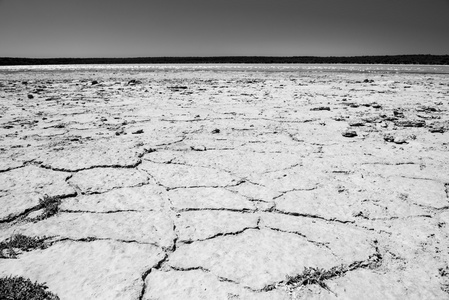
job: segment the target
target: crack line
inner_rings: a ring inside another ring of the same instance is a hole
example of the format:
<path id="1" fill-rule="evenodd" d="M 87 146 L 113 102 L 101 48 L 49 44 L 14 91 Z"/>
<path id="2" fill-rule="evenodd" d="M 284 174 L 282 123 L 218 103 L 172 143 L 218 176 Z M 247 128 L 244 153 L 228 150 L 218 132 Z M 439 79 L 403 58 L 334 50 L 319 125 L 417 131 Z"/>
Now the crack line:
<path id="1" fill-rule="evenodd" d="M 233 236 L 241 234 L 248 230 L 259 230 L 258 224 L 257 226 L 253 227 L 246 227 L 241 230 L 232 232 L 219 233 L 204 239 L 192 240 L 181 240 L 180 243 L 183 244 L 190 244 L 198 242 L 202 242 L 214 239 L 218 237 L 229 236 Z"/>

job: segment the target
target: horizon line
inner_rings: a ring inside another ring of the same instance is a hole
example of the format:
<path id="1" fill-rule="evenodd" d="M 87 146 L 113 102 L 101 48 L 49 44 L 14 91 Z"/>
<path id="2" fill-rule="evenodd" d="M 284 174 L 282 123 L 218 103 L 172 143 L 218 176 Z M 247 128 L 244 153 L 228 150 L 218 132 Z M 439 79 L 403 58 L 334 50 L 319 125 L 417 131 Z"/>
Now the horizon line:
<path id="1" fill-rule="evenodd" d="M 396 64 L 419 65 L 449 65 L 449 55 L 414 54 L 410 55 L 376 55 L 354 56 L 177 56 L 145 57 L 96 57 L 48 58 L 31 58 L 9 57 L 0 57 L 0 66 L 27 65 L 64 65 L 109 64 L 211 64 Z"/>
<path id="2" fill-rule="evenodd" d="M 448 54 L 391 54 L 369 55 L 328 55 L 324 56 L 316 55 L 223 55 L 189 56 L 134 56 L 112 57 L 68 57 L 30 57 L 8 56 L 0 56 L 0 59 L 136 59 L 163 58 L 346 58 L 369 57 L 385 57 L 408 56 L 433 56 L 438 57 L 445 56 L 449 56 L 449 52 Z"/>

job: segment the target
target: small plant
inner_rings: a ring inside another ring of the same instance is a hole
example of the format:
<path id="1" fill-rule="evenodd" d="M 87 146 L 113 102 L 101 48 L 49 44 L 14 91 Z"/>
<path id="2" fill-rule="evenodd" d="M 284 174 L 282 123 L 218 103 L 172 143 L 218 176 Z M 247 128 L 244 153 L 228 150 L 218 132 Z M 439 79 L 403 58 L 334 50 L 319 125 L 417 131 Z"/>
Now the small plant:
<path id="1" fill-rule="evenodd" d="M 445 292 L 449 294 L 449 267 L 447 266 L 443 268 L 440 268 L 439 270 L 439 274 L 442 278 L 443 280 L 442 286 L 441 284 L 441 289 Z"/>
<path id="2" fill-rule="evenodd" d="M 449 294 L 449 284 L 442 284 L 441 288 L 444 292 Z"/>
<path id="3" fill-rule="evenodd" d="M 408 197 L 409 195 L 405 193 L 400 193 L 399 195 L 399 199 L 403 201 L 407 201 L 408 199 Z"/>
<path id="4" fill-rule="evenodd" d="M 39 201 L 39 205 L 44 211 L 42 215 L 36 218 L 35 217 L 35 221 L 39 221 L 50 217 L 58 213 L 59 211 L 59 205 L 61 204 L 61 200 L 60 197 L 50 197 L 46 195 L 41 199 Z"/>
<path id="5" fill-rule="evenodd" d="M 29 279 L 24 278 L 22 277 L 17 276 L 13 277 L 6 277 L 0 278 L 0 299 L 11 300 L 59 300 L 58 296 L 46 290 L 48 287 L 44 284 L 34 283 Z"/>
<path id="6" fill-rule="evenodd" d="M 0 258 L 16 258 L 17 254 L 14 249 L 19 249 L 23 251 L 28 251 L 36 249 L 44 249 L 46 246 L 44 242 L 47 237 L 29 237 L 21 234 L 17 234 L 4 241 L 0 243 Z M 8 253 L 4 253 L 6 250 Z"/>
<path id="7" fill-rule="evenodd" d="M 325 289 L 331 291 L 327 285 L 324 281 L 330 279 L 341 276 L 349 270 L 343 265 L 342 265 L 334 267 L 329 270 L 325 270 L 323 269 L 310 267 L 310 268 L 305 267 L 303 273 L 292 277 L 288 276 L 287 278 L 286 285 L 293 287 L 298 287 L 312 284 L 316 284 Z"/>

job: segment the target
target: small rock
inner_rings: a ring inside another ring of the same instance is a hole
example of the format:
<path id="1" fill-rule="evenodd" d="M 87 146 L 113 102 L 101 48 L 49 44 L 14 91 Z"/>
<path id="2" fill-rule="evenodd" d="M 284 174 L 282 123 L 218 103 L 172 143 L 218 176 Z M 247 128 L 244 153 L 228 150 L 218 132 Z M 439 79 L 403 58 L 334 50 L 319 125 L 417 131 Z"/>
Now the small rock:
<path id="1" fill-rule="evenodd" d="M 176 91 L 185 90 L 189 87 L 185 86 L 172 86 L 167 88 L 171 89 L 169 90 Z"/>
<path id="2" fill-rule="evenodd" d="M 9 248 L 5 248 L 7 249 L 2 249 L 0 252 L 0 258 L 13 259 L 17 258 L 18 253 L 19 254 L 17 250 L 20 250 L 16 248 L 17 249 Z"/>
<path id="3" fill-rule="evenodd" d="M 397 120 L 396 122 L 395 120 L 395 125 L 399 127 L 424 127 L 426 124 L 427 123 L 423 120 Z"/>
<path id="4" fill-rule="evenodd" d="M 194 151 L 205 151 L 207 150 L 205 146 L 190 146 L 191 150 Z"/>
<path id="5" fill-rule="evenodd" d="M 45 214 L 45 210 L 44 209 L 40 209 L 36 211 L 33 211 L 26 216 L 26 219 L 29 221 L 37 220 L 37 219 Z"/>
<path id="6" fill-rule="evenodd" d="M 330 107 L 316 107 L 314 108 L 309 109 L 312 111 L 330 111 Z"/>
<path id="7" fill-rule="evenodd" d="M 402 144 L 407 143 L 407 139 L 404 137 L 395 137 L 394 139 L 394 143 L 398 144 Z"/>
<path id="8" fill-rule="evenodd" d="M 388 142 L 392 142 L 396 144 L 402 144 L 407 143 L 408 137 L 404 135 L 397 135 L 389 134 L 385 134 L 384 136 L 384 140 Z"/>
<path id="9" fill-rule="evenodd" d="M 211 131 L 212 134 L 216 134 L 220 133 L 220 129 L 215 129 Z"/>
<path id="10" fill-rule="evenodd" d="M 27 95 L 28 99 L 32 99 L 35 97 L 31 94 L 29 94 Z"/>
<path id="11" fill-rule="evenodd" d="M 132 134 L 140 134 L 144 133 L 143 129 L 139 129 L 139 130 L 132 132 Z"/>
<path id="12" fill-rule="evenodd" d="M 368 123 L 378 123 L 380 120 L 381 119 L 377 116 L 369 116 L 361 118 L 361 121 Z"/>
<path id="13" fill-rule="evenodd" d="M 394 136 L 390 134 L 385 134 L 383 138 L 384 138 L 385 141 L 390 142 L 394 142 Z"/>
<path id="14" fill-rule="evenodd" d="M 138 80 L 132 79 L 133 80 L 128 81 L 127 85 L 132 85 L 141 84 L 142 82 Z"/>
<path id="15" fill-rule="evenodd" d="M 345 118 L 343 116 L 339 115 L 332 118 L 332 119 L 336 121 L 345 121 Z"/>
<path id="16" fill-rule="evenodd" d="M 394 116 L 400 118 L 404 118 L 404 113 L 402 111 L 398 110 L 394 110 L 393 112 Z"/>
<path id="17" fill-rule="evenodd" d="M 420 106 L 415 110 L 418 112 L 425 112 L 429 113 L 434 112 L 438 112 L 439 110 L 438 108 L 429 106 Z"/>
<path id="18" fill-rule="evenodd" d="M 351 120 L 347 123 L 349 123 L 349 126 L 355 127 L 364 126 L 365 124 L 366 123 L 361 120 L 357 119 L 352 119 L 354 120 Z"/>
<path id="19" fill-rule="evenodd" d="M 95 85 L 99 83 L 98 81 L 94 80 L 92 82 L 91 80 L 91 85 Z"/>
<path id="20" fill-rule="evenodd" d="M 342 136 L 347 137 L 353 137 L 357 136 L 357 135 L 356 131 L 352 130 L 347 130 L 343 132 L 342 131 Z"/>
<path id="21" fill-rule="evenodd" d="M 422 119 L 441 119 L 441 116 L 437 115 L 427 114 L 417 114 L 416 116 Z"/>
<path id="22" fill-rule="evenodd" d="M 433 133 L 443 133 L 447 130 L 443 127 L 445 126 L 438 125 L 440 126 L 434 126 L 430 128 L 429 129 L 430 132 Z"/>
<path id="23" fill-rule="evenodd" d="M 384 114 L 381 114 L 380 117 L 383 118 L 384 121 L 395 121 L 399 119 L 393 116 L 388 116 Z"/>

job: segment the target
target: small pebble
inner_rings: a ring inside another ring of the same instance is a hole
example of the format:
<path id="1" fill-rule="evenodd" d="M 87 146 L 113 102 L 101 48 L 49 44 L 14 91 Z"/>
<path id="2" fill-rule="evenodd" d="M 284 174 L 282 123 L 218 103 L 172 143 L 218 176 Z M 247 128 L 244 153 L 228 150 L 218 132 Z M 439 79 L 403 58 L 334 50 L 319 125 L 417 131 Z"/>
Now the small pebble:
<path id="1" fill-rule="evenodd" d="M 347 130 L 343 132 L 342 131 L 342 136 L 347 137 L 353 137 L 357 136 L 357 135 L 356 131 L 352 130 Z"/>

